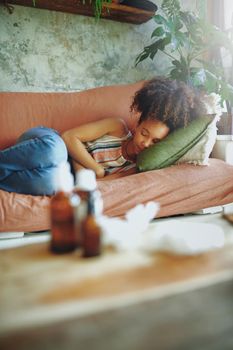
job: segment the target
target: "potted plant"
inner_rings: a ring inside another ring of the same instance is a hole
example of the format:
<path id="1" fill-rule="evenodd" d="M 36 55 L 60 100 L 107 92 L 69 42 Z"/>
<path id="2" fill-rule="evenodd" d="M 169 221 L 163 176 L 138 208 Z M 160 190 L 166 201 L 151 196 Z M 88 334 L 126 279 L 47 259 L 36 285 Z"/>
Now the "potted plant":
<path id="1" fill-rule="evenodd" d="M 90 2 L 89 3 L 93 4 L 94 8 L 95 17 L 98 21 L 100 19 L 103 7 L 103 3 L 120 2 L 117 0 L 82 0 L 85 5 L 86 1 Z"/>
<path id="2" fill-rule="evenodd" d="M 171 64 L 168 70 L 168 76 L 173 79 L 181 80 L 196 87 L 204 88 L 207 93 L 215 92 L 221 96 L 222 101 L 230 101 L 233 105 L 233 87 L 227 80 L 225 76 L 223 67 L 219 60 L 214 59 L 213 53 L 223 47 L 233 55 L 233 44 L 232 39 L 228 34 L 201 18 L 198 14 L 181 10 L 180 0 L 163 0 L 159 14 L 155 15 L 154 19 L 156 26 L 151 35 L 152 43 L 144 47 L 144 50 L 140 53 L 136 59 L 136 65 L 142 61 L 149 58 L 155 60 L 159 51 L 168 57 L 169 63 Z"/>
<path id="3" fill-rule="evenodd" d="M 121 1 L 119 0 L 82 0 L 82 3 L 85 5 L 87 2 L 94 5 L 94 11 L 96 19 L 98 20 L 101 16 L 103 5 L 103 3 L 109 3 L 113 2 L 118 3 Z M 36 0 L 32 0 L 33 6 L 36 7 Z"/>

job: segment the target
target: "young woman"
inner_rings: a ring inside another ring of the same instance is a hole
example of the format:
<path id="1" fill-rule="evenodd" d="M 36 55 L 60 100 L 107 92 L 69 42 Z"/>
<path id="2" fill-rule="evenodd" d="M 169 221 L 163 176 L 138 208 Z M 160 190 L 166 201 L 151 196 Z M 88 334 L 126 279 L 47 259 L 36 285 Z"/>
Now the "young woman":
<path id="1" fill-rule="evenodd" d="M 101 178 L 106 175 L 128 170 L 131 164 L 135 164 L 137 154 L 143 150 L 165 138 L 169 132 L 177 128 L 187 126 L 189 122 L 199 116 L 204 109 L 200 100 L 195 92 L 184 83 L 163 78 L 156 78 L 147 82 L 135 95 L 131 108 L 133 110 L 140 113 L 139 121 L 134 133 L 132 134 L 127 128 L 123 120 L 110 118 L 86 124 L 65 132 L 62 137 L 67 147 L 69 154 L 72 159 L 74 169 L 89 168 L 95 171 L 97 178 Z"/>
<path id="2" fill-rule="evenodd" d="M 185 127 L 192 120 L 200 116 L 203 111 L 203 106 L 196 92 L 184 83 L 163 78 L 156 78 L 146 82 L 142 88 L 136 93 L 130 110 L 140 113 L 139 121 L 134 133 L 132 135 L 122 120 L 110 118 L 91 123 L 66 131 L 61 138 L 55 130 L 43 127 L 32 128 L 21 136 L 15 145 L 0 152 L 0 189 L 12 192 L 37 195 L 51 195 L 55 192 L 54 174 L 60 162 L 67 160 L 67 148 L 75 170 L 82 167 L 93 169 L 97 177 L 101 178 L 108 174 L 124 170 L 135 163 L 137 154 L 151 145 L 158 142 L 166 137 L 168 133 L 179 127 Z"/>

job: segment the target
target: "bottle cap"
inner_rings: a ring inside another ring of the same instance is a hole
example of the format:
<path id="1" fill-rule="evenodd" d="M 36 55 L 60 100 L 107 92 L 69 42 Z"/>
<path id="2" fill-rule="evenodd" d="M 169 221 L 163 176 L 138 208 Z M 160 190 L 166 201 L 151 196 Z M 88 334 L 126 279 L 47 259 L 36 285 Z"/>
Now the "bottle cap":
<path id="1" fill-rule="evenodd" d="M 63 162 L 59 164 L 55 173 L 55 177 L 54 182 L 55 180 L 55 185 L 56 191 L 72 192 L 74 185 L 74 179 L 72 174 L 70 170 L 70 164 L 67 162 Z"/>
<path id="2" fill-rule="evenodd" d="M 93 170 L 89 169 L 80 169 L 80 170 L 76 172 L 76 186 L 74 186 L 78 189 L 86 191 L 91 191 L 96 189 L 97 188 L 96 177 L 95 173 Z"/>

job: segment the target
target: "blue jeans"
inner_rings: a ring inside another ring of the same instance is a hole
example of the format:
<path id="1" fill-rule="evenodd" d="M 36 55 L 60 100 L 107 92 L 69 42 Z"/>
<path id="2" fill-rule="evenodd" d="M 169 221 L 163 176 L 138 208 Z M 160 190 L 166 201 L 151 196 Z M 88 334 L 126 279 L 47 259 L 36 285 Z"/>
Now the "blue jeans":
<path id="1" fill-rule="evenodd" d="M 58 164 L 63 161 L 66 161 L 68 156 L 66 146 L 62 139 L 56 131 L 42 126 L 30 129 L 20 136 L 20 137 L 15 145 L 0 152 L 0 189 L 10 192 L 15 192 L 24 194 L 41 195 L 52 195 L 55 191 L 54 177 Z"/>

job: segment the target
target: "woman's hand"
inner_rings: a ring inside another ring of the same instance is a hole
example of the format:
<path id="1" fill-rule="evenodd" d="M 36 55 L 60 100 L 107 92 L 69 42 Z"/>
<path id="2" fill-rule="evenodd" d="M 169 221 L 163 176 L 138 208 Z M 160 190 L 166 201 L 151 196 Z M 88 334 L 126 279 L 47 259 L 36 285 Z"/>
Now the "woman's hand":
<path id="1" fill-rule="evenodd" d="M 135 167 L 128 169 L 128 170 L 115 173 L 111 174 L 107 174 L 104 178 L 105 179 L 101 178 L 104 180 L 108 180 L 117 179 L 127 176 L 132 175 L 137 173 L 136 164 Z"/>
<path id="2" fill-rule="evenodd" d="M 103 167 L 99 165 L 98 166 L 95 170 L 96 176 L 98 179 L 103 178 L 105 175 L 105 171 Z"/>
<path id="3" fill-rule="evenodd" d="M 103 167 L 97 163 L 95 161 L 94 167 L 92 168 L 88 168 L 91 169 L 95 172 L 97 178 L 99 179 L 104 177 L 105 175 L 105 171 Z M 84 167 L 73 159 L 72 160 L 72 164 L 75 172 L 80 170 L 81 169 L 89 169 Z"/>

